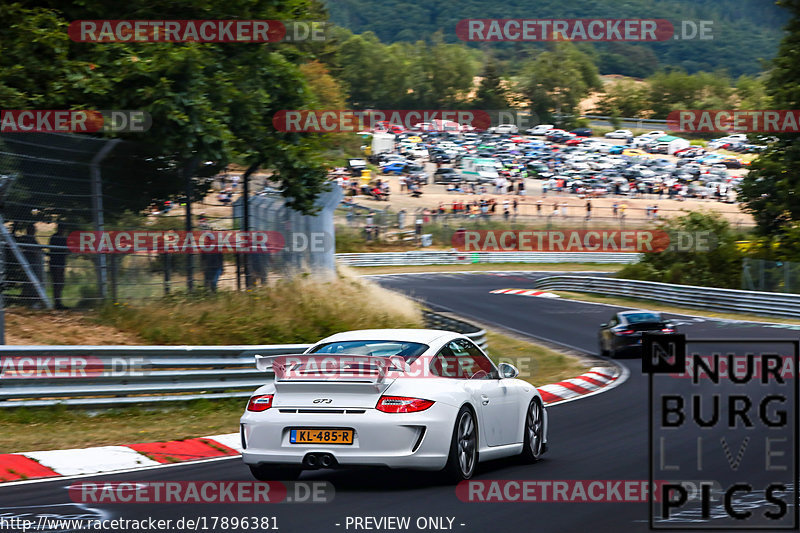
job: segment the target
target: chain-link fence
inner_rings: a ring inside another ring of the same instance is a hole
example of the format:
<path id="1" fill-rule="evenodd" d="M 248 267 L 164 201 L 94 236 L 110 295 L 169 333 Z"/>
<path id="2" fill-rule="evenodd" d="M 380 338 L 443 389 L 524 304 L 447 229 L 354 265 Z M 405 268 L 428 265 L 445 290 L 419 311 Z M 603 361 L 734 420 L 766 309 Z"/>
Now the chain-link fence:
<path id="1" fill-rule="evenodd" d="M 785 261 L 774 261 L 746 258 L 742 262 L 742 289 L 747 290 L 771 292 L 800 293 L 800 263 Z"/>
<path id="2" fill-rule="evenodd" d="M 333 187 L 328 191 L 323 193 L 316 200 L 317 213 L 313 215 L 305 215 L 287 206 L 284 197 L 277 191 L 268 189 L 248 198 L 248 218 L 247 230 L 252 231 L 266 231 L 279 233 L 284 238 L 284 247 L 278 252 L 266 254 L 258 253 L 248 254 L 245 260 L 246 278 L 251 282 L 265 282 L 267 270 L 289 275 L 293 272 L 308 269 L 319 272 L 333 272 L 335 268 L 334 259 L 335 246 L 334 237 L 334 211 L 343 198 L 342 190 L 337 187 Z M 234 222 L 237 227 L 244 227 L 244 196 L 234 202 L 233 211 Z"/>
<path id="3" fill-rule="evenodd" d="M 267 281 L 269 271 L 284 276 L 298 270 L 333 269 L 333 212 L 342 195 L 338 188 L 321 196 L 318 216 L 305 216 L 287 207 L 281 195 L 269 188 L 269 175 L 251 174 L 246 184 L 236 169 L 217 171 L 212 162 L 201 163 L 190 175 L 164 161 L 154 161 L 143 155 L 145 148 L 130 142 L 64 134 L 0 134 L 0 239 L 4 281 L 2 293 L 5 304 L 41 308 L 88 307 L 107 300 L 120 301 L 154 298 L 179 291 L 198 290 L 239 289 Z M 193 247 L 167 253 L 167 247 L 146 247 L 126 252 L 120 245 L 102 249 L 103 238 L 124 233 L 130 237 L 198 232 L 210 234 L 237 231 L 278 231 L 287 246 L 271 254 L 210 252 Z M 249 224 L 243 222 L 245 188 L 249 190 Z M 93 234 L 100 246 L 84 248 L 84 236 L 91 243 Z"/>

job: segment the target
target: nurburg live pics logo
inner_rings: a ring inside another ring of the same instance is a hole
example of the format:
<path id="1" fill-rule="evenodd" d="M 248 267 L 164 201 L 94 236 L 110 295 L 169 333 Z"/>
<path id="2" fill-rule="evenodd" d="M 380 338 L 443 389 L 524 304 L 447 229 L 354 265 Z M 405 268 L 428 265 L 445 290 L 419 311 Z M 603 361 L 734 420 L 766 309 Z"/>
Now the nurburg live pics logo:
<path id="1" fill-rule="evenodd" d="M 687 340 L 684 334 L 646 334 L 642 335 L 642 371 L 649 376 L 649 432 L 650 482 L 661 477 L 691 476 L 700 481 L 700 492 L 691 497 L 679 481 L 662 485 L 660 497 L 650 501 L 650 529 L 744 529 L 797 530 L 800 516 L 798 509 L 798 388 L 800 384 L 795 371 L 799 362 L 800 341 L 772 339 L 744 340 L 717 339 Z M 691 379 L 671 379 L 685 374 L 688 368 Z"/>

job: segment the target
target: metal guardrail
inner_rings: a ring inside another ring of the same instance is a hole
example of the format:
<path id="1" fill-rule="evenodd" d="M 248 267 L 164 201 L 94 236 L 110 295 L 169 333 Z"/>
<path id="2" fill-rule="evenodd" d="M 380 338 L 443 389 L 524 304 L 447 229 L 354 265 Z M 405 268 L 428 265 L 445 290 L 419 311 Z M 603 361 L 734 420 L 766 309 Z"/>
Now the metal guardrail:
<path id="1" fill-rule="evenodd" d="M 585 263 L 621 264 L 634 263 L 640 259 L 640 254 L 634 253 L 592 252 L 469 252 L 447 251 L 408 251 L 406 252 L 353 253 L 342 253 L 336 254 L 337 261 L 341 264 L 357 267 L 372 266 L 414 266 L 483 263 Z"/>
<path id="2" fill-rule="evenodd" d="M 441 329 L 449 331 L 456 331 L 463 334 L 471 340 L 485 351 L 487 350 L 487 346 L 486 331 L 474 325 L 467 322 L 449 317 L 433 312 L 425 310 L 423 314 L 426 327 L 433 329 Z"/>
<path id="3" fill-rule="evenodd" d="M 248 397 L 265 382 L 264 373 L 255 367 L 255 355 L 289 355 L 305 351 L 311 344 L 288 344 L 284 345 L 200 346 L 0 346 L 0 407 L 46 407 L 58 404 L 87 407 L 114 407 L 133 404 L 156 404 L 175 401 Z M 461 332 L 486 350 L 486 331 L 468 323 L 426 311 L 424 315 L 426 327 Z"/>
<path id="4" fill-rule="evenodd" d="M 616 117 L 617 120 L 623 123 L 630 123 L 662 125 L 665 125 L 669 122 L 665 119 L 647 119 L 632 117 Z M 613 116 L 590 115 L 582 115 L 580 118 L 610 122 L 615 119 Z"/>
<path id="5" fill-rule="evenodd" d="M 693 308 L 724 312 L 736 312 L 767 316 L 797 318 L 800 314 L 800 295 L 792 294 L 763 292 L 681 285 L 673 285 L 664 283 L 622 279 L 580 276 L 550 276 L 536 281 L 533 286 L 538 289 L 572 291 L 646 299 Z"/>

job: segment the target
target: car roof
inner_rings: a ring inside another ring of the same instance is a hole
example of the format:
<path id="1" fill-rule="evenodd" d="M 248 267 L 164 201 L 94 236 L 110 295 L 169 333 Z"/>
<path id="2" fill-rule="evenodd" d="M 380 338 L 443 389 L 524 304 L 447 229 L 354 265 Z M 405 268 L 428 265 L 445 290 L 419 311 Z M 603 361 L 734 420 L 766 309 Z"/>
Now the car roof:
<path id="1" fill-rule="evenodd" d="M 630 310 L 624 311 L 618 313 L 619 316 L 626 316 L 634 314 L 638 314 L 642 313 L 653 314 L 659 316 L 661 315 L 661 312 L 642 309 L 638 309 L 634 310 Z"/>
<path id="2" fill-rule="evenodd" d="M 430 329 L 401 329 L 373 329 L 357 330 L 338 333 L 320 340 L 319 343 L 328 342 L 353 341 L 360 340 L 375 340 L 398 341 L 414 342 L 426 344 L 430 344 L 444 337 L 451 338 L 463 337 L 463 335 L 455 332 L 449 331 Z"/>

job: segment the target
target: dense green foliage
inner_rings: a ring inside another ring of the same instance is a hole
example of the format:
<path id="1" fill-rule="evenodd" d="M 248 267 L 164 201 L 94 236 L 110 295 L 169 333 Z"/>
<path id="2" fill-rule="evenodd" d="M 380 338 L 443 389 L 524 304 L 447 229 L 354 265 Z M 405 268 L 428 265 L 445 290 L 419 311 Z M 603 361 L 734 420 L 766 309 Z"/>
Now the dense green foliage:
<path id="1" fill-rule="evenodd" d="M 769 0 L 629 0 L 623 2 L 616 0 L 520 0 L 513 2 L 495 2 L 491 0 L 441 0 L 434 2 L 423 0 L 325 0 L 332 21 L 357 33 L 373 31 L 382 42 L 417 42 L 441 30 L 446 42 L 458 42 L 455 29 L 460 20 L 470 18 L 634 18 L 667 19 L 675 24 L 682 20 L 713 20 L 713 39 L 704 41 L 680 40 L 639 44 L 625 43 L 600 43 L 586 46 L 596 54 L 598 67 L 601 73 L 612 73 L 641 77 L 654 73 L 659 67 L 676 66 L 691 72 L 725 69 L 733 76 L 759 73 L 762 68 L 761 61 L 774 56 L 788 15 Z M 533 43 L 487 43 L 500 61 L 521 62 L 540 46 Z M 475 43 L 475 48 L 487 45 Z"/>
<path id="2" fill-rule="evenodd" d="M 120 4 L 91 0 L 69 3 L 52 0 L 28 1 L 0 6 L 2 19 L 13 22 L 0 28 L 0 106 L 4 108 L 75 109 L 134 109 L 147 111 L 152 117 L 152 128 L 145 134 L 127 134 L 123 136 L 137 143 L 136 164 L 127 160 L 119 179 L 139 179 L 141 183 L 159 182 L 158 188 L 148 191 L 141 185 L 141 194 L 125 196 L 117 210 L 142 208 L 167 191 L 177 195 L 183 191 L 183 171 L 192 175 L 213 174 L 233 160 L 270 167 L 293 206 L 308 211 L 325 182 L 326 171 L 319 158 L 319 138 L 277 132 L 268 118 L 280 109 L 302 109 L 316 101 L 299 67 L 311 57 L 309 52 L 288 44 L 135 43 L 129 42 L 95 44 L 71 42 L 66 32 L 69 21 L 84 19 L 250 19 L 283 20 L 324 18 L 324 14 L 312 0 L 271 1 L 263 0 L 206 0 L 202 2 L 133 0 Z"/>
<path id="3" fill-rule="evenodd" d="M 696 211 L 665 221 L 659 228 L 669 233 L 673 244 L 681 241 L 679 235 L 683 232 L 695 239 L 700 235 L 708 235 L 709 250 L 698 250 L 692 249 L 684 251 L 679 248 L 647 254 L 638 263 L 626 266 L 616 276 L 621 278 L 689 285 L 710 286 L 729 288 L 740 288 L 741 272 L 741 260 L 745 255 L 735 244 L 739 238 L 724 218 L 717 213 Z M 683 242 L 690 242 L 684 238 Z"/>
<path id="4" fill-rule="evenodd" d="M 794 239 L 799 232 L 800 218 L 800 169 L 800 134 L 781 134 L 753 164 L 741 187 L 740 199 L 749 213 L 755 218 L 759 232 L 763 235 L 782 239 L 783 245 L 797 247 Z M 800 0 L 787 0 L 781 3 L 792 13 L 792 19 L 787 27 L 787 33 L 781 44 L 780 49 L 766 80 L 766 88 L 775 109 L 800 109 L 800 73 L 797 68 L 800 63 Z"/>

